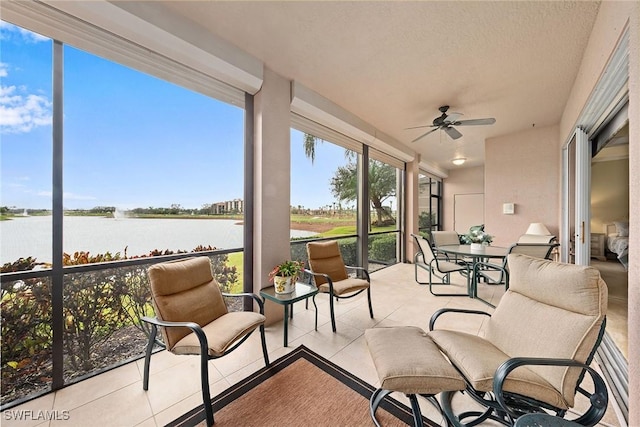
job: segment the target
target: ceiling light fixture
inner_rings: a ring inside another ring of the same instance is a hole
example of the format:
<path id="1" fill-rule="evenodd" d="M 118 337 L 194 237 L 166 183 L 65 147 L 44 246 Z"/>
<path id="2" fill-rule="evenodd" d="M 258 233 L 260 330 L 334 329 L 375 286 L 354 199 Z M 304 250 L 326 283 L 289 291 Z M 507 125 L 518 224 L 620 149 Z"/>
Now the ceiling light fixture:
<path id="1" fill-rule="evenodd" d="M 461 157 L 460 158 L 456 158 L 452 160 L 452 163 L 455 165 L 459 166 L 465 163 L 466 159 L 467 158 Z"/>

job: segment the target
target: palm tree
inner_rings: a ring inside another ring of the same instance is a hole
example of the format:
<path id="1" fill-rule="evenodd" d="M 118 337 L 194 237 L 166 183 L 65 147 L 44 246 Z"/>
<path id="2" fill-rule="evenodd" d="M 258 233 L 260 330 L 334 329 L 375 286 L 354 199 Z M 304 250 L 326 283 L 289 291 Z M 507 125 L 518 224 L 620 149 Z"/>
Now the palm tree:
<path id="1" fill-rule="evenodd" d="M 304 135 L 304 139 L 303 143 L 306 157 L 310 159 L 313 165 L 315 158 L 315 151 L 316 145 L 318 141 L 323 142 L 323 140 L 316 137 L 310 134 L 306 133 Z"/>

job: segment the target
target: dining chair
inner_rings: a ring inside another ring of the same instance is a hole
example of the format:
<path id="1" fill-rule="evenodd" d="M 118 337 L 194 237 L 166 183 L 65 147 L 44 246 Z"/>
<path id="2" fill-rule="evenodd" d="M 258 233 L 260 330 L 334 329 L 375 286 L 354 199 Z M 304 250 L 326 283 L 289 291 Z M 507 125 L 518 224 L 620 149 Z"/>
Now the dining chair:
<path id="1" fill-rule="evenodd" d="M 434 252 L 438 258 L 444 258 L 449 260 L 447 255 L 441 253 L 437 251 L 437 247 L 441 246 L 450 245 L 460 245 L 460 239 L 458 233 L 455 231 L 433 230 L 435 231 L 431 231 L 431 237 L 433 245 L 435 248 Z"/>
<path id="2" fill-rule="evenodd" d="M 435 230 L 431 232 L 433 243 L 436 247 L 444 245 L 456 245 L 460 244 L 459 236 L 456 231 Z"/>
<path id="3" fill-rule="evenodd" d="M 415 281 L 420 284 L 428 284 L 430 293 L 436 296 L 471 296 L 471 272 L 468 264 L 452 262 L 446 259 L 442 259 L 437 257 L 431 244 L 428 240 L 421 236 L 412 233 L 412 236 L 419 249 L 414 258 Z M 466 277 L 467 293 L 436 293 L 432 290 L 434 285 L 451 285 L 451 279 L 450 274 L 457 271 Z M 429 282 L 422 282 L 418 280 L 418 267 L 428 271 L 429 277 Z M 433 275 L 442 280 L 439 282 L 433 282 Z"/>
<path id="4" fill-rule="evenodd" d="M 528 243 L 547 244 L 556 242 L 556 236 L 550 235 L 544 235 L 523 234 L 519 238 L 517 243 Z"/>

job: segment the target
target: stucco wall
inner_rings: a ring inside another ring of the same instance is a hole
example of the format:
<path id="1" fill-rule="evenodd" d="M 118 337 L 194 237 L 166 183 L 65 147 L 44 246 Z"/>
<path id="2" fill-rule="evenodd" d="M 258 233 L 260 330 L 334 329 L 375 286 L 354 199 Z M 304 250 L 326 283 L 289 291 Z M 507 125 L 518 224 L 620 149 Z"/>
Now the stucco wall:
<path id="1" fill-rule="evenodd" d="M 561 146 L 572 133 L 578 117 L 601 75 L 625 28 L 628 27 L 629 35 L 629 204 L 630 223 L 629 266 L 628 279 L 630 284 L 640 284 L 640 267 L 638 251 L 640 243 L 640 221 L 637 216 L 640 211 L 640 119 L 640 76 L 640 2 L 604 1 L 601 5 L 581 66 L 560 124 L 560 138 L 558 142 Z M 640 286 L 629 286 L 628 340 L 629 362 L 628 368 L 629 388 L 629 426 L 640 426 L 640 310 L 635 309 L 640 305 Z"/>
<path id="2" fill-rule="evenodd" d="M 448 177 L 444 180 L 443 199 L 443 230 L 454 230 L 454 202 L 456 194 L 471 194 L 484 193 L 485 186 L 484 177 L 484 167 L 479 167 L 456 169 L 450 169 Z"/>
<path id="3" fill-rule="evenodd" d="M 540 222 L 545 224 L 552 234 L 559 236 L 558 214 L 560 207 L 560 161 L 561 153 L 557 146 L 558 134 L 558 126 L 535 128 L 501 137 L 488 139 L 485 144 L 485 230 L 500 230 L 494 234 L 494 245 L 508 246 L 514 243 L 526 230 L 531 222 Z M 503 214 L 503 203 L 515 203 L 515 213 L 511 215 Z"/>

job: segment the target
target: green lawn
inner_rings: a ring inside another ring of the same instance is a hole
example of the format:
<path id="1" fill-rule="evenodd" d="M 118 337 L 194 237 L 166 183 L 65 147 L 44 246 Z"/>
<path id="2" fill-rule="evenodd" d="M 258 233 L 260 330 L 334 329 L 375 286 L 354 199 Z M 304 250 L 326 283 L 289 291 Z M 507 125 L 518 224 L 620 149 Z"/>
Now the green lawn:
<path id="1" fill-rule="evenodd" d="M 238 276 L 238 280 L 234 288 L 230 291 L 233 293 L 239 293 L 243 292 L 242 283 L 243 285 L 243 259 L 244 255 L 243 252 L 232 253 L 228 254 L 228 259 L 227 264 L 231 267 L 236 267 Z"/>
<path id="2" fill-rule="evenodd" d="M 355 224 L 350 226 L 339 226 L 332 229 L 326 232 L 319 234 L 319 237 L 327 237 L 345 235 L 356 235 L 356 228 Z M 391 226 L 377 227 L 373 226 L 371 230 L 372 233 L 381 232 L 395 231 L 396 230 L 395 226 Z"/>

